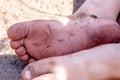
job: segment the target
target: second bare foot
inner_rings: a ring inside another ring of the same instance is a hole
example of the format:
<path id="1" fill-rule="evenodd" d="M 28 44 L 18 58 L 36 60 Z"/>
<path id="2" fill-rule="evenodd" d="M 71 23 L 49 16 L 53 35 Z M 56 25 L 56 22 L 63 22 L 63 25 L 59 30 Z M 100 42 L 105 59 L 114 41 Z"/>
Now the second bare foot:
<path id="1" fill-rule="evenodd" d="M 23 80 L 120 80 L 120 63 L 119 65 L 120 59 L 120 53 L 119 55 L 120 49 L 120 44 L 106 44 L 108 45 L 104 45 L 100 46 L 90 49 L 77 52 L 78 53 L 71 54 L 64 56 L 50 58 L 41 60 L 31 63 L 28 65 L 26 67 L 22 72 L 22 76 Z"/>

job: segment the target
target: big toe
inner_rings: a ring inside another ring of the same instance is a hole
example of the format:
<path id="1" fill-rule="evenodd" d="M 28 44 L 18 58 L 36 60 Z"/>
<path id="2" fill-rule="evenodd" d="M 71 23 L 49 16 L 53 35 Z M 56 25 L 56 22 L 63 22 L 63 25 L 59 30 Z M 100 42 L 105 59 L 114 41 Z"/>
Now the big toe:
<path id="1" fill-rule="evenodd" d="M 22 23 L 18 23 L 13 25 L 8 29 L 7 33 L 9 38 L 13 40 L 18 40 L 22 39 L 26 36 L 27 36 L 28 31 L 29 27 L 28 28 L 29 24 L 28 22 L 20 22 Z"/>
<path id="2" fill-rule="evenodd" d="M 53 74 L 47 74 L 40 76 L 36 77 L 33 79 L 31 80 L 59 80 L 61 79 L 56 79 L 56 76 Z"/>
<path id="3" fill-rule="evenodd" d="M 45 59 L 41 60 L 31 63 L 27 66 L 25 68 L 22 72 L 22 76 L 23 80 L 31 80 L 35 78 L 36 77 L 43 75 L 48 74 L 53 72 L 54 65 L 51 64 L 54 63 L 53 59 L 48 58 L 50 59 Z"/>

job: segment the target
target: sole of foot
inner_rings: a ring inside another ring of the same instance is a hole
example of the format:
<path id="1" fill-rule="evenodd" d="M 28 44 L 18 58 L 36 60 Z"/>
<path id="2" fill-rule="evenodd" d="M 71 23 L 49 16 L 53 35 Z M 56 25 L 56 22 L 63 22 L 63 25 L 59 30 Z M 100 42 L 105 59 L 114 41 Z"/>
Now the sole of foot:
<path id="1" fill-rule="evenodd" d="M 86 49 L 102 44 L 115 42 L 119 40 L 120 38 L 120 27 L 116 22 L 116 21 L 108 19 L 102 19 L 94 15 L 90 15 L 82 14 L 82 16 L 78 16 L 76 17 L 72 16 L 68 17 L 64 17 L 53 20 L 37 20 L 25 22 L 18 23 L 11 26 L 8 30 L 8 36 L 11 40 L 11 46 L 20 57 L 23 61 L 33 62 L 40 59 L 56 56 L 59 56 L 69 54 L 82 50 Z"/>

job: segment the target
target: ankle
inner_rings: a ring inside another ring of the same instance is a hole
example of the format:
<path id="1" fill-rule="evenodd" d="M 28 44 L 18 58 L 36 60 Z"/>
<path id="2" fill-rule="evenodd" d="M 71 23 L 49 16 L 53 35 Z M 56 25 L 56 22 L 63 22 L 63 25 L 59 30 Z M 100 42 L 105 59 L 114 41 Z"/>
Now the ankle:
<path id="1" fill-rule="evenodd" d="M 75 14 L 78 14 L 83 13 L 95 15 L 99 17 L 100 18 L 111 18 L 115 20 L 116 20 L 118 14 L 120 9 L 119 2 L 120 4 L 120 0 L 86 0 L 86 1 L 78 10 Z"/>

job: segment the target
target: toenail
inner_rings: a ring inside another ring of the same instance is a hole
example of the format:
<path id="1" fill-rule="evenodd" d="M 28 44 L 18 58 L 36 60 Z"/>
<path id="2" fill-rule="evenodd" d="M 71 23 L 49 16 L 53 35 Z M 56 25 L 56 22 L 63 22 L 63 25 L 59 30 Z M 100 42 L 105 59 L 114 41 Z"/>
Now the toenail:
<path id="1" fill-rule="evenodd" d="M 31 78 L 31 74 L 29 70 L 26 70 L 25 73 L 25 78 L 28 80 L 32 79 Z"/>

